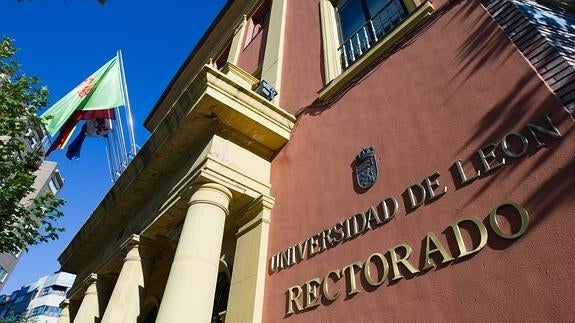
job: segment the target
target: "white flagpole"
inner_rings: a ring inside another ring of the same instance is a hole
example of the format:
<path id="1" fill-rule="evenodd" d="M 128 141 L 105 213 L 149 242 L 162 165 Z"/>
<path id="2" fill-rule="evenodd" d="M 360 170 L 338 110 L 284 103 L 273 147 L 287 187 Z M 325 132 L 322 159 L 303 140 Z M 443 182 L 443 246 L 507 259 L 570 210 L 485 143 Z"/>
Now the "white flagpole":
<path id="1" fill-rule="evenodd" d="M 121 163 L 123 166 L 127 166 L 129 159 L 125 141 L 124 131 L 120 109 L 117 106 L 115 109 L 117 125 L 118 125 L 118 139 L 119 147 L 121 155 Z"/>
<path id="2" fill-rule="evenodd" d="M 109 134 L 106 139 L 106 155 L 108 160 L 108 164 L 110 175 L 111 182 L 114 183 L 115 181 L 113 170 L 112 161 L 111 162 L 110 143 L 110 139 Z"/>
<path id="3" fill-rule="evenodd" d="M 130 140 L 130 153 L 132 158 L 136 156 L 137 150 L 135 139 L 134 128 L 133 120 L 131 110 L 127 86 L 125 73 L 123 61 L 121 50 L 118 50 L 117 53 L 119 61 L 120 67 L 121 72 L 122 90 L 124 97 L 126 113 L 128 132 Z"/>

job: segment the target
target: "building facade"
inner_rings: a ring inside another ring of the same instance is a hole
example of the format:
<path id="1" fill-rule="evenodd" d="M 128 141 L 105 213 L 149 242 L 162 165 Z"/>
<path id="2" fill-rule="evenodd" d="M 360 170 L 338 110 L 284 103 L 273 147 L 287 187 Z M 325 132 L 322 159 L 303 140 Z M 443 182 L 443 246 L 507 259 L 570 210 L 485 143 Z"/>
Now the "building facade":
<path id="1" fill-rule="evenodd" d="M 55 195 L 60 191 L 64 183 L 64 180 L 58 168 L 57 163 L 51 161 L 43 160 L 36 171 L 34 172 L 36 176 L 33 186 L 34 190 L 32 197 L 44 194 L 50 192 Z M 0 291 L 2 289 L 17 265 L 21 252 L 16 253 L 4 253 L 0 254 Z M 45 134 L 35 132 L 36 136 L 34 136 L 29 140 L 25 146 L 28 152 L 37 149 L 44 149 L 45 145 L 47 144 L 48 138 Z"/>
<path id="2" fill-rule="evenodd" d="M 501 0 L 435 0 L 349 0 L 267 1 L 235 0 L 228 3 L 169 84 L 146 121 L 151 137 L 59 258 L 63 270 L 79 275 L 64 304 L 60 322 L 244 322 L 499 321 L 506 320 L 559 321 L 573 317 L 573 232 L 575 209 L 572 202 L 575 147 L 572 139 L 575 92 L 573 9 L 568 3 Z"/>
<path id="3" fill-rule="evenodd" d="M 72 286 L 76 275 L 63 272 L 58 272 L 51 275 L 44 276 L 35 281 L 16 290 L 11 293 L 0 296 L 1 301 L 0 306 L 0 318 L 19 316 L 38 323 L 57 323 L 61 311 L 60 304 L 66 297 L 66 293 Z"/>

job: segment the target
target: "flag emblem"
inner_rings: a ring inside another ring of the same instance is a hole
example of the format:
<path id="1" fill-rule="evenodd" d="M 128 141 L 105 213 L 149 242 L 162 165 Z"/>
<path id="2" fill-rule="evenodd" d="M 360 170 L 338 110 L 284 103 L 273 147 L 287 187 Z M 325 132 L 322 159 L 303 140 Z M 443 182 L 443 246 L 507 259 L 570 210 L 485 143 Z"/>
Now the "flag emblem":
<path id="1" fill-rule="evenodd" d="M 94 78 L 90 77 L 87 78 L 87 79 L 82 82 L 79 86 L 79 91 L 78 89 L 77 93 L 80 98 L 83 98 L 88 95 L 94 86 Z"/>

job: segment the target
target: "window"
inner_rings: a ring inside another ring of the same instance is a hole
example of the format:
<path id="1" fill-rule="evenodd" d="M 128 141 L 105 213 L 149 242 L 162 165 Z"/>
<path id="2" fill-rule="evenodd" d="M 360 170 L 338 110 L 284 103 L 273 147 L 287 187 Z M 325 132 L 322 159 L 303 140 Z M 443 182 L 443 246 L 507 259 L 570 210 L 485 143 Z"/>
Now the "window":
<path id="1" fill-rule="evenodd" d="M 40 315 L 58 317 L 61 311 L 59 307 L 43 305 L 35 308 L 32 310 L 30 315 L 31 317 Z"/>
<path id="2" fill-rule="evenodd" d="M 54 182 L 54 178 L 51 178 L 48 184 L 50 190 L 52 194 L 56 195 L 59 189 L 55 181 Z"/>
<path id="3" fill-rule="evenodd" d="M 30 130 L 26 133 L 26 137 L 28 137 L 28 144 L 30 149 L 33 150 L 35 149 L 37 144 L 38 144 L 38 140 L 34 131 Z"/>
<path id="4" fill-rule="evenodd" d="M 246 35 L 245 47 L 261 32 L 264 30 L 268 23 L 269 19 L 270 7 L 270 1 L 265 1 L 253 14 L 249 20 L 248 29 Z"/>
<path id="5" fill-rule="evenodd" d="M 65 296 L 66 294 L 66 287 L 64 286 L 54 285 L 52 286 L 51 286 L 43 288 L 39 296 L 52 295 Z"/>
<path id="6" fill-rule="evenodd" d="M 40 296 L 44 296 L 50 293 L 51 289 L 51 287 L 46 287 L 44 288 L 43 288 L 39 296 L 42 297 Z"/>
<path id="7" fill-rule="evenodd" d="M 40 306 L 35 308 L 34 308 L 31 313 L 30 316 L 34 316 L 41 315 L 43 313 L 44 309 L 45 306 Z"/>
<path id="8" fill-rule="evenodd" d="M 0 282 L 2 282 L 3 283 L 6 279 L 8 275 L 8 272 L 4 267 L 0 266 Z"/>
<path id="9" fill-rule="evenodd" d="M 60 315 L 61 310 L 59 307 L 51 306 L 46 306 L 44 313 L 44 315 L 50 316 L 57 317 Z"/>
<path id="10" fill-rule="evenodd" d="M 407 16 L 407 10 L 401 0 L 347 0 L 341 2 L 338 7 L 340 33 L 342 40 L 341 45 L 338 50 L 341 54 L 343 67 L 346 68 L 359 57 L 370 49 L 372 45 L 381 39 Z"/>
<path id="11" fill-rule="evenodd" d="M 419 0 L 320 0 L 320 8 L 323 49 L 324 77 L 326 85 L 318 94 L 321 101 L 327 100 L 344 87 L 352 80 L 383 56 L 409 33 L 422 23 L 434 9 L 429 0 L 420 3 Z"/>
<path id="12" fill-rule="evenodd" d="M 213 64 L 216 69 L 220 69 L 227 63 L 231 47 L 231 42 L 229 42 L 229 44 L 215 57 L 217 57 L 213 62 Z"/>

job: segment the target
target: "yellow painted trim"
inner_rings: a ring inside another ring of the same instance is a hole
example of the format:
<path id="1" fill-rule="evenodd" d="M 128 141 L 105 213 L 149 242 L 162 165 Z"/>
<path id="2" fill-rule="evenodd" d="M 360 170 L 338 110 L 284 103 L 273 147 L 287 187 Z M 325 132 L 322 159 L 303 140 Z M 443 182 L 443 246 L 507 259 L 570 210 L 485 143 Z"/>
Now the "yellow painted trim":
<path id="1" fill-rule="evenodd" d="M 243 47 L 243 40 L 244 40 L 247 23 L 247 19 L 246 15 L 243 15 L 243 19 L 239 25 L 235 28 L 229 53 L 227 61 L 233 64 L 237 64 L 239 57 Z"/>
<path id="2" fill-rule="evenodd" d="M 403 2 L 407 10 L 410 14 L 414 12 L 420 5 L 421 4 L 419 0 L 403 0 Z"/>
<path id="3" fill-rule="evenodd" d="M 208 155 L 200 173 L 200 177 L 215 182 L 220 183 L 232 190 L 242 194 L 254 197 L 264 194 L 264 195 L 268 195 L 270 191 L 271 185 L 260 180 L 247 175 L 234 167 L 219 160 L 214 155 Z M 269 178 L 269 173 L 267 177 Z"/>
<path id="4" fill-rule="evenodd" d="M 274 102 L 279 102 L 279 98 L 281 95 L 281 79 L 283 58 L 286 17 L 287 0 L 273 0 L 271 6 L 270 19 L 267 33 L 267 37 L 264 57 L 262 65 L 262 69 L 261 78 L 273 85 L 278 92 L 278 94 L 274 100 Z"/>
<path id="5" fill-rule="evenodd" d="M 257 78 L 232 63 L 228 62 L 222 67 L 221 72 L 225 74 L 229 77 L 239 82 L 240 85 L 244 85 L 244 87 L 251 90 L 255 88 L 259 82 Z"/>
<path id="6" fill-rule="evenodd" d="M 332 97 L 336 93 L 345 87 L 352 79 L 356 77 L 388 50 L 398 41 L 417 26 L 429 16 L 434 9 L 430 1 L 426 1 L 421 5 L 406 19 L 402 22 L 366 53 L 362 56 L 340 75 L 318 92 L 318 97 L 322 102 Z"/>
<path id="7" fill-rule="evenodd" d="M 328 83 L 337 77 L 342 71 L 341 60 L 337 58 L 337 50 L 340 42 L 339 38 L 337 22 L 335 11 L 332 2 L 329 0 L 320 0 L 319 7 L 320 5 L 320 13 L 323 49 L 323 59 L 326 83 Z"/>
<path id="8" fill-rule="evenodd" d="M 265 117 L 268 121 L 272 122 L 286 131 L 286 138 L 289 139 L 289 134 L 295 122 L 295 117 L 291 114 L 278 106 L 268 101 L 259 95 L 252 91 L 246 91 L 244 100 L 241 102 L 237 93 L 237 84 L 234 80 L 214 69 L 208 67 L 208 90 L 211 88 L 238 103 L 244 106 L 257 115 Z M 257 104 L 251 105 L 245 100 L 249 98 L 257 102 Z M 232 91 L 228 86 L 235 88 L 236 90 Z M 226 102 L 222 96 L 220 102 Z"/>

